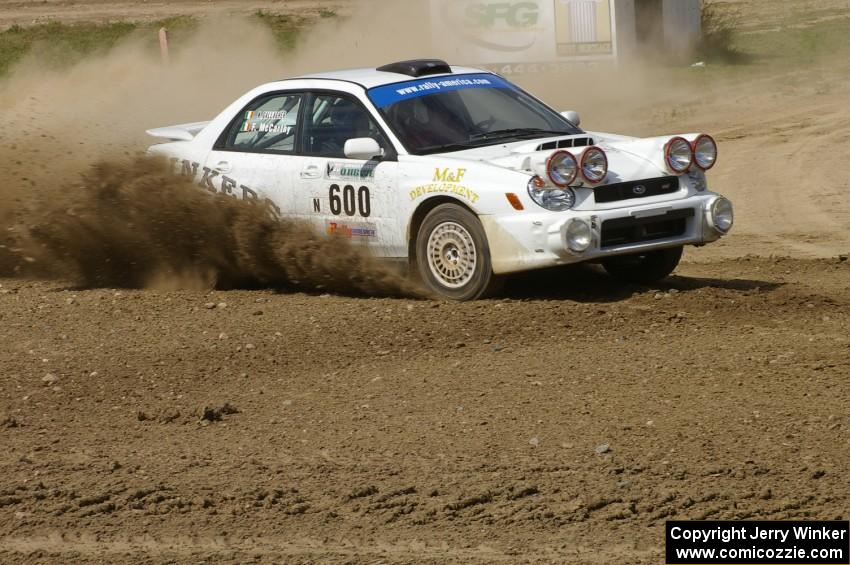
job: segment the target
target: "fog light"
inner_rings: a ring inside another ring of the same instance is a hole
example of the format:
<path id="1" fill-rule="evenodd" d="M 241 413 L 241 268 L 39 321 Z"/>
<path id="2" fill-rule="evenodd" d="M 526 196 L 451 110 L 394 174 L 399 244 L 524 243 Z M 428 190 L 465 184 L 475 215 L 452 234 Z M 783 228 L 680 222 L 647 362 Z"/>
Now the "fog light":
<path id="1" fill-rule="evenodd" d="M 586 222 L 582 220 L 573 220 L 568 226 L 566 232 L 566 240 L 568 248 L 572 251 L 577 253 L 581 253 L 585 251 L 591 246 L 593 233 L 590 225 Z"/>
<path id="2" fill-rule="evenodd" d="M 711 208 L 711 219 L 715 229 L 724 234 L 728 233 L 731 229 L 734 223 L 734 212 L 732 202 L 725 198 L 721 197 L 713 201 Z"/>

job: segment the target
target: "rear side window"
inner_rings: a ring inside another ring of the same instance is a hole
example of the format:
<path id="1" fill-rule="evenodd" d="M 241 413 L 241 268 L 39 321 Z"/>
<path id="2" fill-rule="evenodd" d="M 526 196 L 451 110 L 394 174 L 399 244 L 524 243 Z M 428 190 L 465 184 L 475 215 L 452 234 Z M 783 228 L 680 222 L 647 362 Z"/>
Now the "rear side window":
<path id="1" fill-rule="evenodd" d="M 296 145 L 296 135 L 303 96 L 299 93 L 282 93 L 255 100 L 244 109 L 230 125 L 223 140 L 218 145 L 217 149 L 255 153 L 294 153 Z"/>

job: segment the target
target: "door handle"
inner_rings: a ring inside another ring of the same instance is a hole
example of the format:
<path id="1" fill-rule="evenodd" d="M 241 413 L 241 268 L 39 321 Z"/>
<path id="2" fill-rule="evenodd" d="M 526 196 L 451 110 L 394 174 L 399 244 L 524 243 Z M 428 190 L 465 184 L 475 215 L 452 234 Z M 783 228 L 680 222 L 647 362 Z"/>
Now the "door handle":
<path id="1" fill-rule="evenodd" d="M 215 171 L 221 173 L 229 173 L 232 169 L 230 163 L 225 161 L 220 161 L 214 168 Z"/>
<path id="2" fill-rule="evenodd" d="M 315 165 L 311 165 L 304 168 L 301 172 L 300 177 L 306 179 L 316 179 L 321 177 L 321 170 L 319 166 Z"/>

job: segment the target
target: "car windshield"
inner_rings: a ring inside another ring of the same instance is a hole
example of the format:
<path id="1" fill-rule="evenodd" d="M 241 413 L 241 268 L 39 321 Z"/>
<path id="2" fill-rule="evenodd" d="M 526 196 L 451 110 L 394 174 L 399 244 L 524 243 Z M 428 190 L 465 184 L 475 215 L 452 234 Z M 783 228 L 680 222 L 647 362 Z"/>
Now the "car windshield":
<path id="1" fill-rule="evenodd" d="M 420 155 L 461 150 L 519 140 L 584 133 L 562 116 L 502 78 L 491 74 L 471 74 L 423 79 L 369 89 L 369 97 L 378 108 L 391 128 L 410 153 Z"/>

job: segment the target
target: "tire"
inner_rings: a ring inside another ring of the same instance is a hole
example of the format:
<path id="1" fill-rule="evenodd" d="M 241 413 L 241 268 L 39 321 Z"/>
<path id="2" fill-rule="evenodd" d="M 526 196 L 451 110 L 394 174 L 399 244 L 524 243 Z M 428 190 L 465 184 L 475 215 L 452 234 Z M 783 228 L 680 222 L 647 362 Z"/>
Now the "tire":
<path id="1" fill-rule="evenodd" d="M 442 204 L 433 209 L 425 218 L 418 231 L 415 244 L 417 270 L 426 287 L 439 297 L 460 301 L 476 300 L 497 291 L 502 280 L 493 274 L 489 247 L 483 227 L 475 214 L 457 204 Z"/>
<path id="2" fill-rule="evenodd" d="M 683 255 L 683 247 L 678 247 L 644 253 L 620 256 L 609 259 L 602 262 L 604 269 L 614 278 L 628 282 L 645 284 L 659 281 L 670 275 L 677 267 Z"/>

